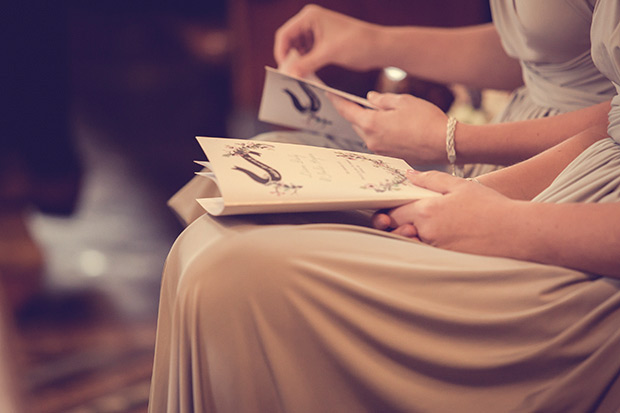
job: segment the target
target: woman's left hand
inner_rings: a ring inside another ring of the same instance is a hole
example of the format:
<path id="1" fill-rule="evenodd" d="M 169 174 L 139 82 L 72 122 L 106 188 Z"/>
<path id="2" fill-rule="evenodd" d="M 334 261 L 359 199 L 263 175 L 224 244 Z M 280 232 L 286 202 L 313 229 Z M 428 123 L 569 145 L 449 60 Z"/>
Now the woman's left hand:
<path id="1" fill-rule="evenodd" d="M 353 125 L 354 129 L 365 142 L 368 149 L 375 153 L 402 158 L 413 164 L 430 164 L 447 163 L 445 144 L 447 117 L 441 109 L 429 102 L 411 95 L 386 93 L 369 92 L 368 99 L 377 109 L 367 109 L 337 96 L 329 95 L 332 102 L 340 114 Z"/>
<path id="2" fill-rule="evenodd" d="M 424 243 L 451 250 L 489 255 L 504 255 L 509 247 L 512 228 L 511 211 L 518 203 L 483 185 L 437 171 L 425 172 L 410 171 L 407 176 L 413 184 L 438 192 L 443 196 L 418 200 L 388 211 L 379 211 L 373 218 L 373 226 L 378 229 L 388 230 L 407 237 L 420 239 Z"/>

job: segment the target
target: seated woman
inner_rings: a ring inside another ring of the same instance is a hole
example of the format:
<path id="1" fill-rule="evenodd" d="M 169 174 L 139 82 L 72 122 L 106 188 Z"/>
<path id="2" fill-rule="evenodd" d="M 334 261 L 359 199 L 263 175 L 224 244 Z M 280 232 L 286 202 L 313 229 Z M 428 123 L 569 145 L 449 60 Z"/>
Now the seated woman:
<path id="1" fill-rule="evenodd" d="M 371 228 L 363 213 L 211 218 L 188 207 L 182 212 L 191 223 L 179 237 L 168 257 L 163 279 L 150 407 L 150 411 L 293 412 L 342 411 L 546 411 L 618 411 L 620 400 L 620 238 L 620 96 L 614 96 L 607 121 L 594 116 L 583 125 L 583 110 L 566 113 L 560 128 L 571 124 L 573 136 L 528 160 L 479 178 L 480 184 L 437 172 L 409 174 L 413 182 L 445 194 L 441 197 L 416 202 L 374 215 Z M 591 18 L 593 60 L 601 72 L 620 90 L 620 4 L 613 0 L 598 0 Z M 338 105 L 366 136 L 371 117 L 391 115 Z M 522 133 L 525 141 L 556 133 L 532 122 Z"/>
<path id="2" fill-rule="evenodd" d="M 303 77 L 331 63 L 355 70 L 365 70 L 396 66 L 417 77 L 441 83 L 459 83 L 473 88 L 516 89 L 509 104 L 491 125 L 457 125 L 455 136 L 458 163 L 486 163 L 507 165 L 529 158 L 596 123 L 606 121 L 610 98 L 616 93 L 613 84 L 594 66 L 590 51 L 590 29 L 595 0 L 551 0 L 542 4 L 538 2 L 493 0 L 490 4 L 494 23 L 462 28 L 388 27 L 370 24 L 315 6 L 307 6 L 278 30 L 274 50 L 276 60 L 293 74 Z M 412 96 L 372 93 L 367 97 L 381 109 L 357 129 L 368 148 L 374 152 L 405 158 L 413 165 L 446 163 L 445 145 L 446 115 L 432 104 Z M 297 134 L 284 139 L 300 139 L 307 144 L 315 144 L 320 138 Z M 292 47 L 301 52 L 301 58 L 292 62 L 286 62 Z M 551 117 L 543 121 L 515 122 L 542 117 Z M 551 116 L 580 110 L 575 116 Z"/>

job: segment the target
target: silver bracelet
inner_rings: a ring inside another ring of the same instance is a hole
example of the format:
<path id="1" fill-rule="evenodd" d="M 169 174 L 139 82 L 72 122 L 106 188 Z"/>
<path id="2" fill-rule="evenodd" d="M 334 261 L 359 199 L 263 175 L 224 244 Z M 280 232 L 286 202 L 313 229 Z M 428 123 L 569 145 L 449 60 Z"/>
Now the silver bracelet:
<path id="1" fill-rule="evenodd" d="M 451 167 L 452 176 L 463 177 L 463 166 L 456 164 L 455 134 L 455 132 L 457 121 L 454 117 L 449 117 L 447 122 L 446 139 L 446 150 L 448 159 Z"/>

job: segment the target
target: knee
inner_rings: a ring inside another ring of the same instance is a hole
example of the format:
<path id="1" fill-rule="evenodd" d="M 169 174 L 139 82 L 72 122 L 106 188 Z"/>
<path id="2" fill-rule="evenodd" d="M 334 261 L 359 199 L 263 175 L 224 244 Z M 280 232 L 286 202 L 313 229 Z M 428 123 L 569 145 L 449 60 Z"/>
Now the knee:
<path id="1" fill-rule="evenodd" d="M 205 311 L 209 312 L 238 311 L 246 306 L 267 305 L 281 300 L 284 292 L 290 285 L 294 272 L 292 267 L 295 254 L 295 246 L 290 241 L 290 237 L 276 229 L 260 229 L 228 236 L 211 245 L 192 258 L 181 274 L 177 291 L 177 303 L 192 307 L 191 311 Z"/>

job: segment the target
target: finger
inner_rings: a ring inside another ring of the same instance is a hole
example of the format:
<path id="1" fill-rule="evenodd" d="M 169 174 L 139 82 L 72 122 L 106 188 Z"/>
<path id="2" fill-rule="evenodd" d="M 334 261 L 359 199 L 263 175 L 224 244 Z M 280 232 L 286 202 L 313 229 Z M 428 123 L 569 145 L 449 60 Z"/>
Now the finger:
<path id="1" fill-rule="evenodd" d="M 372 218 L 371 222 L 373 227 L 376 229 L 382 230 L 386 230 L 390 229 L 391 221 L 391 220 L 387 212 L 382 210 L 375 213 Z"/>
<path id="2" fill-rule="evenodd" d="M 328 98 L 332 103 L 335 108 L 342 117 L 354 125 L 360 125 L 363 121 L 365 117 L 369 115 L 372 111 L 364 108 L 357 104 L 348 100 L 330 93 L 327 93 Z"/>
<path id="3" fill-rule="evenodd" d="M 296 48 L 302 48 L 305 46 L 308 50 L 299 50 L 301 54 L 306 52 L 312 47 L 311 40 L 313 39 L 312 28 L 303 13 L 301 12 L 291 18 L 276 31 L 273 53 L 278 65 L 284 62 L 291 49 Z"/>
<path id="4" fill-rule="evenodd" d="M 462 178 L 455 177 L 447 173 L 437 171 L 421 172 L 410 170 L 407 173 L 407 177 L 413 184 L 442 194 L 446 194 L 453 191 L 455 187 L 466 181 Z"/>
<path id="5" fill-rule="evenodd" d="M 274 44 L 274 50 L 273 48 L 274 57 L 278 65 L 280 65 L 285 61 L 290 49 L 292 48 L 292 39 L 298 35 L 289 34 L 290 30 L 286 30 L 287 28 L 287 23 L 276 32 Z"/>
<path id="6" fill-rule="evenodd" d="M 411 238 L 418 237 L 418 233 L 416 227 L 412 224 L 406 224 L 396 228 L 392 233 L 400 235 L 406 237 Z"/>
<path id="7" fill-rule="evenodd" d="M 387 110 L 396 109 L 400 100 L 400 95 L 392 93 L 379 93 L 374 91 L 370 91 L 367 95 L 367 99 L 373 104 L 381 109 Z"/>
<path id="8" fill-rule="evenodd" d="M 295 61 L 299 59 L 300 56 L 298 50 L 295 48 L 291 48 L 286 56 L 283 61 L 281 61 L 278 65 L 278 70 L 282 71 L 284 73 L 290 73 L 290 67 Z"/>
<path id="9" fill-rule="evenodd" d="M 393 233 L 410 238 L 418 237 L 417 227 L 411 223 L 404 224 L 399 226 L 392 219 L 389 214 L 389 211 L 385 210 L 382 210 L 375 213 L 372 218 L 372 224 L 374 228 L 381 230 L 388 230 L 393 229 Z"/>
<path id="10" fill-rule="evenodd" d="M 288 71 L 291 75 L 303 78 L 314 73 L 327 64 L 330 63 L 329 59 L 323 53 L 321 48 L 313 47 L 305 54 L 301 54 L 300 57 L 289 65 Z"/>
<path id="11" fill-rule="evenodd" d="M 412 224 L 412 214 L 414 210 L 415 203 L 420 201 L 414 201 L 409 203 L 392 209 L 385 213 L 389 216 L 390 224 L 389 223 L 390 228 L 398 228 L 408 224 Z"/>

